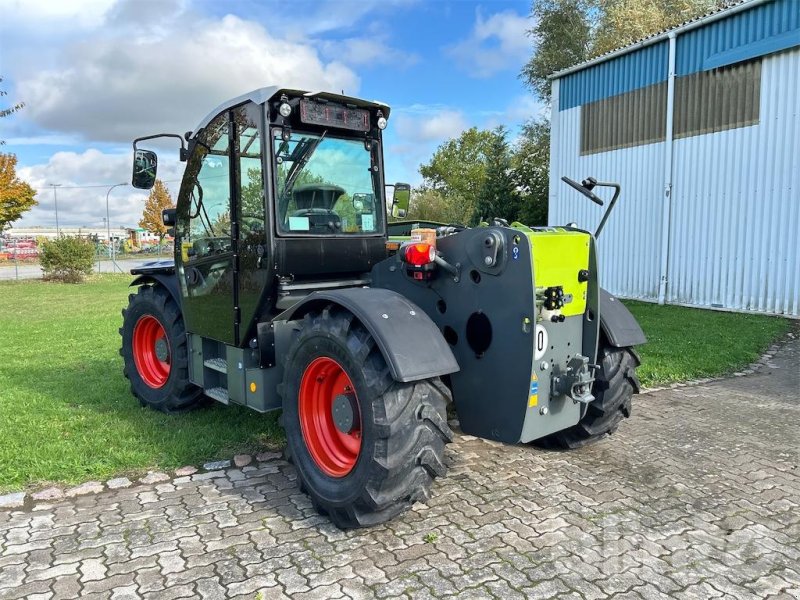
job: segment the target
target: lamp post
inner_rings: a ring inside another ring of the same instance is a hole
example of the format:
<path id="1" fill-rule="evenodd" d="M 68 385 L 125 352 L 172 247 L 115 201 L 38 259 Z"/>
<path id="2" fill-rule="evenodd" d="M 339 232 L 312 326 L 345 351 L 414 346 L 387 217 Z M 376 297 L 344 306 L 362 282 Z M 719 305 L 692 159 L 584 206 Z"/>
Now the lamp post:
<path id="1" fill-rule="evenodd" d="M 57 237 L 60 237 L 60 230 L 58 217 L 57 196 L 56 188 L 61 186 L 61 184 L 48 184 L 53 190 L 54 194 L 55 214 L 57 234 Z"/>
<path id="2" fill-rule="evenodd" d="M 106 196 L 106 210 L 107 238 L 110 252 L 112 252 L 112 242 L 110 232 L 110 225 L 109 202 L 109 198 L 110 192 L 116 187 L 129 185 L 125 182 L 115 184 L 109 187 Z M 112 253 L 110 257 L 114 265 L 116 265 Z"/>

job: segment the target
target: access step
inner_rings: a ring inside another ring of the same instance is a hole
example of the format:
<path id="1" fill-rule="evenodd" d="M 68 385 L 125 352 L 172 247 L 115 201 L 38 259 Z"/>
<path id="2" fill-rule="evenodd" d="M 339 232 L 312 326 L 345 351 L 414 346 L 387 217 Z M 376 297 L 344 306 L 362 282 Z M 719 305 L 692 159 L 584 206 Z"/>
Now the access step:
<path id="1" fill-rule="evenodd" d="M 227 405 L 229 402 L 229 397 L 227 389 L 222 387 L 215 387 L 204 390 L 204 394 L 215 400 Z"/>
<path id="2" fill-rule="evenodd" d="M 227 361 L 222 358 L 212 358 L 204 360 L 204 366 L 211 369 L 224 374 L 227 374 Z"/>

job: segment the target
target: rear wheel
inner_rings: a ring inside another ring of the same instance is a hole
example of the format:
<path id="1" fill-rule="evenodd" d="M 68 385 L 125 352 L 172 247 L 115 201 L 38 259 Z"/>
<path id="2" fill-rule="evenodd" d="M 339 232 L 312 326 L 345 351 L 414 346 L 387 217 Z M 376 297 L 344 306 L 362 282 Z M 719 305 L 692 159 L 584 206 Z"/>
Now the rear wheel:
<path id="1" fill-rule="evenodd" d="M 142 404 L 163 412 L 173 412 L 187 409 L 195 405 L 202 395 L 202 390 L 189 383 L 187 342 L 185 329 L 179 308 L 168 292 L 160 286 L 142 285 L 136 294 L 130 294 L 128 307 L 122 311 L 123 325 L 119 331 L 122 337 L 120 353 L 124 360 L 124 376 L 129 379 L 132 392 Z"/>
<path id="2" fill-rule="evenodd" d="M 419 500 L 427 498 L 433 478 L 445 474 L 444 447 L 453 438 L 446 421 L 446 406 L 451 394 L 438 378 L 409 383 L 395 382 L 375 342 L 363 326 L 347 311 L 331 306 L 321 312 L 307 315 L 287 357 L 284 380 L 280 389 L 283 400 L 283 423 L 287 436 L 287 456 L 297 469 L 300 487 L 309 494 L 315 507 L 343 529 L 376 524 L 389 520 Z"/>
<path id="3" fill-rule="evenodd" d="M 574 449 L 595 441 L 615 431 L 623 419 L 630 416 L 632 409 L 632 395 L 639 393 L 640 385 L 635 371 L 641 362 L 633 349 L 628 347 L 618 348 L 611 346 L 605 339 L 601 339 L 597 362 L 601 366 L 595 373 L 595 381 L 591 390 L 596 399 L 588 404 L 586 412 L 577 425 L 546 437 L 540 442 L 545 446 L 569 449 Z"/>

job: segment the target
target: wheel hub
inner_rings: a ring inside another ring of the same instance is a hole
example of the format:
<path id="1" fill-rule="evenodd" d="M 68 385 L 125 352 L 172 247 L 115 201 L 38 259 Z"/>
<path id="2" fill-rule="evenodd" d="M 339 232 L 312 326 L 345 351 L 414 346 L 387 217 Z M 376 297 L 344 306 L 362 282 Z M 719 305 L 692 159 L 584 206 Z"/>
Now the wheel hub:
<path id="1" fill-rule="evenodd" d="M 332 415 L 335 426 L 342 434 L 350 434 L 354 429 L 357 424 L 356 420 L 358 408 L 356 402 L 355 394 L 351 393 L 338 394 L 333 400 L 332 405 Z"/>
<path id="2" fill-rule="evenodd" d="M 169 356 L 169 352 L 168 345 L 165 338 L 158 338 L 155 343 L 155 353 L 158 360 L 162 362 L 166 362 Z"/>

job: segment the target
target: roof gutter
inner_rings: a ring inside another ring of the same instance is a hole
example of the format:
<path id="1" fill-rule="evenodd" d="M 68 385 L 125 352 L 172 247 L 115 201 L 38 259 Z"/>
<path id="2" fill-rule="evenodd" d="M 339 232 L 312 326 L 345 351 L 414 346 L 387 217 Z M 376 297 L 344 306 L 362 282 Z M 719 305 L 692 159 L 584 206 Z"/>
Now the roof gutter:
<path id="1" fill-rule="evenodd" d="M 640 41 L 574 66 L 556 72 L 548 76 L 549 80 L 557 79 L 569 74 L 576 72 L 617 57 L 666 40 L 671 36 L 677 36 L 689 31 L 728 17 L 774 0 L 750 0 L 730 8 L 688 23 L 646 39 Z"/>

